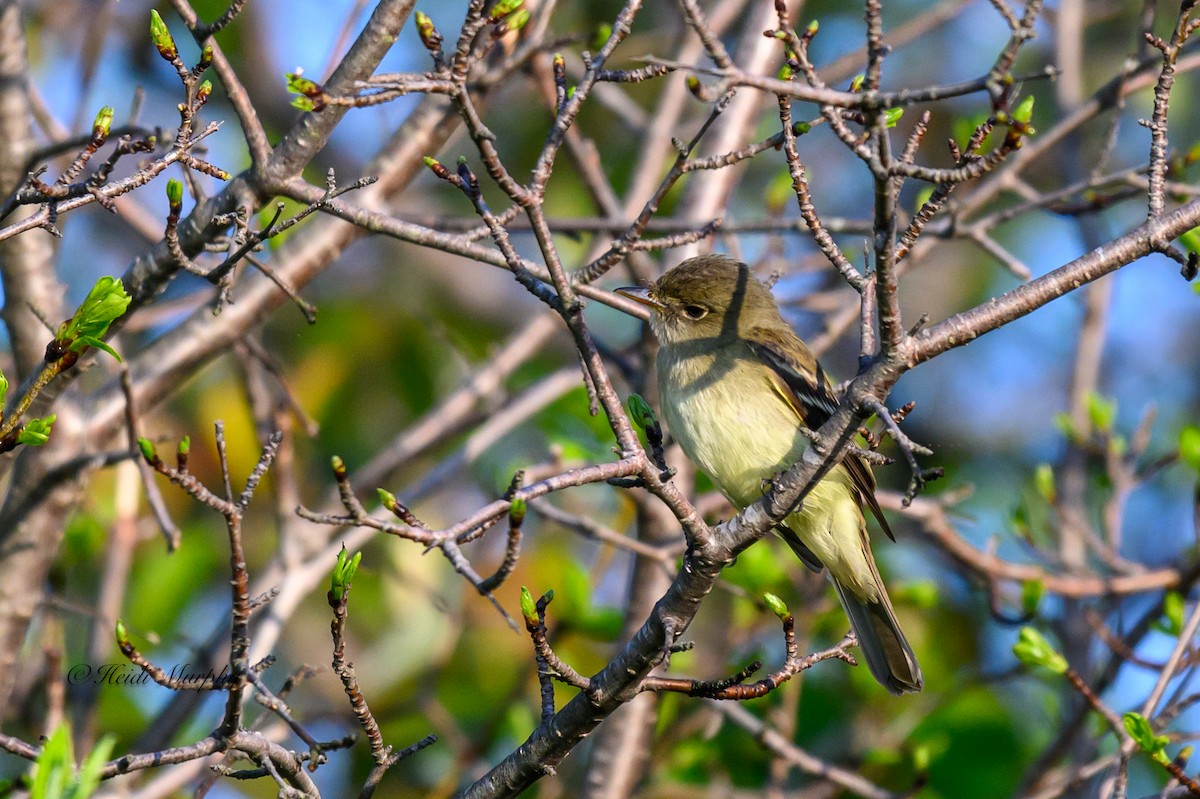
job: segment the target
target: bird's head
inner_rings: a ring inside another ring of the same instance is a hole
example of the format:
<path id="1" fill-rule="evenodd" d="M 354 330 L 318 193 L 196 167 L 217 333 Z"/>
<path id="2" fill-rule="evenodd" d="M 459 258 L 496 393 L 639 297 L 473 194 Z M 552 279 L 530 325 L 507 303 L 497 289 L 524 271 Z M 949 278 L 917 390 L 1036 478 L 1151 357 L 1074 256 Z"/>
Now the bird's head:
<path id="1" fill-rule="evenodd" d="M 702 339 L 733 339 L 755 327 L 772 327 L 783 323 L 774 298 L 769 289 L 753 275 L 745 264 L 724 255 L 712 254 L 688 259 L 667 272 L 650 286 L 618 288 L 617 292 L 651 308 L 650 325 L 661 343 L 669 345 Z"/>

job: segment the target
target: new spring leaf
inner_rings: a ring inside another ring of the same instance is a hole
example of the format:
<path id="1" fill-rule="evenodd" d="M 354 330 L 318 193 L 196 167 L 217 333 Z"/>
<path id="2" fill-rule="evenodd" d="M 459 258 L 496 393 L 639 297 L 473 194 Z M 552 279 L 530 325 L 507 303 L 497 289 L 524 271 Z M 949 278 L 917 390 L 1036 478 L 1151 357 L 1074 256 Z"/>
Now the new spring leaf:
<path id="1" fill-rule="evenodd" d="M 1023 663 L 1033 666 L 1040 666 L 1059 674 L 1065 673 L 1068 667 L 1066 659 L 1052 647 L 1046 639 L 1035 629 L 1027 626 L 1021 629 L 1018 642 L 1013 646 L 1014 655 Z"/>

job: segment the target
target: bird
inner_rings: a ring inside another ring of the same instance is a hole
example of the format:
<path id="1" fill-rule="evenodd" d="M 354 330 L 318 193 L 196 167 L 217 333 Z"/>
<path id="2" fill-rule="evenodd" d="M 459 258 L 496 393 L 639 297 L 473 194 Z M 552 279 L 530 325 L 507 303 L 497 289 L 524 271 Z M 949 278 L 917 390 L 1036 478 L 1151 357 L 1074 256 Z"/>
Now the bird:
<path id="1" fill-rule="evenodd" d="M 747 265 L 723 254 L 707 254 L 685 260 L 648 286 L 618 288 L 616 292 L 650 308 L 649 324 L 658 341 L 657 373 L 662 413 L 671 435 L 691 461 L 703 470 L 736 508 L 744 509 L 761 497 L 770 480 L 798 461 L 809 443 L 801 428 L 817 429 L 836 411 L 839 399 L 813 353 L 782 316 L 770 288 L 753 276 Z M 857 637 L 870 672 L 882 686 L 897 696 L 922 690 L 922 671 L 900 626 L 871 552 L 864 509 L 869 509 L 889 538 L 894 538 L 875 497 L 875 480 L 868 462 L 849 453 L 806 495 L 801 506 L 776 525 L 776 532 L 806 565 L 816 571 L 825 568 Z"/>

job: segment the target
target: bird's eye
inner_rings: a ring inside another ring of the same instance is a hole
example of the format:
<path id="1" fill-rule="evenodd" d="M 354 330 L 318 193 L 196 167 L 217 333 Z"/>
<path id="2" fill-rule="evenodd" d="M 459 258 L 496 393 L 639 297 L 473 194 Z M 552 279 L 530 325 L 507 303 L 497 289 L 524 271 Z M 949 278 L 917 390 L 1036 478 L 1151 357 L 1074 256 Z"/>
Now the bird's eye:
<path id="1" fill-rule="evenodd" d="M 709 313 L 709 309 L 703 306 L 702 305 L 684 305 L 683 312 L 690 320 L 700 320 Z"/>

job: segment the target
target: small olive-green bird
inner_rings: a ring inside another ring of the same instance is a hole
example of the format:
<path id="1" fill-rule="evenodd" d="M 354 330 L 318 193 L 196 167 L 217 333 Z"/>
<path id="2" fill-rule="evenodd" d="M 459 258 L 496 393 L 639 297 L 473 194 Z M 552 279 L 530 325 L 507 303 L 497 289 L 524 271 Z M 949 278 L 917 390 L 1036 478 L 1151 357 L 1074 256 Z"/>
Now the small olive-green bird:
<path id="1" fill-rule="evenodd" d="M 798 461 L 809 442 L 799 428 L 818 429 L 836 409 L 838 400 L 814 355 L 782 317 L 770 289 L 754 277 L 746 265 L 723 255 L 705 255 L 682 262 L 647 288 L 623 288 L 616 291 L 651 308 L 650 325 L 661 345 L 656 364 L 663 412 L 671 434 L 691 460 L 707 473 L 734 506 L 744 509 L 762 496 L 765 482 Z M 920 691 L 924 682 L 917 661 L 898 624 L 870 549 L 863 507 L 869 508 L 889 537 L 893 537 L 874 495 L 875 483 L 869 464 L 850 454 L 812 489 L 800 508 L 778 525 L 777 532 L 811 569 L 827 569 L 859 641 L 869 669 L 877 681 L 894 694 Z"/>

